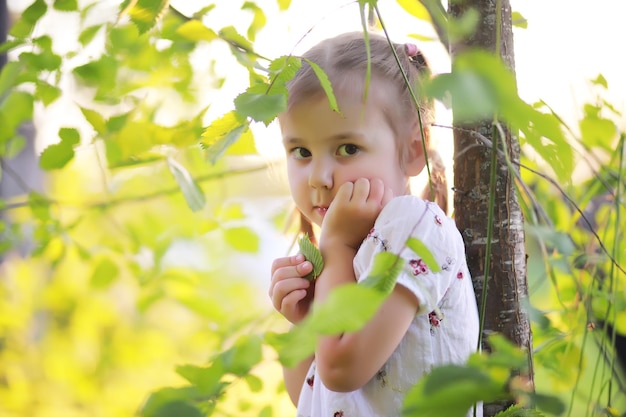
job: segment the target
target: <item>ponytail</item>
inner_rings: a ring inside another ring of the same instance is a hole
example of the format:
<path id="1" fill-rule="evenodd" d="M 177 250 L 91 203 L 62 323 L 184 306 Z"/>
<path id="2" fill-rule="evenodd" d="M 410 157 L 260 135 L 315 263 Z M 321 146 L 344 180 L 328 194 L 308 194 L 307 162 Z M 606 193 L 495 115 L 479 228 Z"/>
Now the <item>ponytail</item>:
<path id="1" fill-rule="evenodd" d="M 447 213 L 448 203 L 447 181 L 445 173 L 445 166 L 439 152 L 433 148 L 428 148 L 427 153 L 430 170 L 430 177 L 429 181 L 424 188 L 422 192 L 421 198 L 427 200 L 436 202 L 445 213 Z M 432 193 L 431 190 L 431 182 L 432 184 Z"/>

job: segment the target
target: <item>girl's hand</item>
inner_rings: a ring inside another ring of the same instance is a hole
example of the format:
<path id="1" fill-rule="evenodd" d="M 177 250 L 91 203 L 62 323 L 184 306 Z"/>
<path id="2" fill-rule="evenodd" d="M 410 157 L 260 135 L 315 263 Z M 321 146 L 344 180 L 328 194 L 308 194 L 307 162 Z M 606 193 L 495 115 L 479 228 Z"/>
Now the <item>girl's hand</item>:
<path id="1" fill-rule="evenodd" d="M 308 313 L 313 298 L 314 290 L 314 281 L 309 281 L 303 277 L 312 271 L 313 266 L 301 253 L 294 256 L 279 258 L 274 261 L 271 268 L 272 274 L 271 284 L 269 290 L 269 295 L 275 309 L 281 313 L 286 319 L 295 324 L 304 319 Z"/>
<path id="2" fill-rule="evenodd" d="M 393 197 L 393 191 L 384 185 L 383 181 L 379 179 L 372 179 L 360 178 L 353 182 L 347 182 L 341 185 L 330 206 L 323 220 L 320 238 L 320 244 L 337 243 L 342 243 L 356 250 L 365 238 L 373 226 L 375 221 L 382 209 Z"/>

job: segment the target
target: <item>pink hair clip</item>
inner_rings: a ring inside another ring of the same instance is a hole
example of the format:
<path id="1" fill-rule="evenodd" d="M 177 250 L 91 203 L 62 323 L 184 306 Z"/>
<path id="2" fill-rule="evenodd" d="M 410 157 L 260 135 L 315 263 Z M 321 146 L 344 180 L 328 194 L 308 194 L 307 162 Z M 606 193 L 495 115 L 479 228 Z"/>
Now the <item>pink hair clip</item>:
<path id="1" fill-rule="evenodd" d="M 418 49 L 416 45 L 411 43 L 406 43 L 405 46 L 405 50 L 407 54 L 409 57 L 413 57 L 417 56 L 419 52 Z"/>

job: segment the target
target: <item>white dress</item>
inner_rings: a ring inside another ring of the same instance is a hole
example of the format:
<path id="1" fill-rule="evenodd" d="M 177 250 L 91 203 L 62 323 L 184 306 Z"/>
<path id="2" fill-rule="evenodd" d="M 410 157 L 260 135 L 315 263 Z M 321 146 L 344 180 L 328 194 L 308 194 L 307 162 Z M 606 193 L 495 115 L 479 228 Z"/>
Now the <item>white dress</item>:
<path id="1" fill-rule="evenodd" d="M 332 392 L 324 386 L 313 362 L 305 379 L 298 402 L 297 417 L 392 417 L 400 415 L 405 394 L 424 375 L 437 365 L 452 363 L 464 364 L 470 354 L 476 350 L 479 329 L 476 301 L 466 262 L 464 244 L 453 220 L 447 217 L 437 205 L 409 195 L 395 198 L 384 207 L 370 232 L 362 244 L 353 262 L 355 273 L 358 281 L 367 278 L 375 254 L 384 251 L 402 255 L 408 266 L 397 278 L 397 285 L 403 285 L 413 292 L 419 301 L 419 310 L 399 345 L 386 363 L 368 383 L 358 390 L 347 393 Z M 441 272 L 432 273 L 421 259 L 411 250 L 406 247 L 406 242 L 411 235 L 427 245 L 441 267 Z M 469 409 L 468 417 L 474 413 Z"/>

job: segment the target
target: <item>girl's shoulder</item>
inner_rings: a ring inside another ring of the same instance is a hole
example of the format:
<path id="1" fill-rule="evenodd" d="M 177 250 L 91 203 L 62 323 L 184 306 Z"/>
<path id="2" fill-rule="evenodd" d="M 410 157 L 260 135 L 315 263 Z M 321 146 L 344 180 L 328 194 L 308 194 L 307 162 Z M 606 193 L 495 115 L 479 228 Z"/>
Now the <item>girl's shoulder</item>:
<path id="1" fill-rule="evenodd" d="M 425 218 L 429 218 L 434 221 L 435 225 L 442 225 L 445 223 L 455 224 L 453 220 L 447 216 L 437 204 L 412 195 L 402 195 L 394 198 L 384 207 L 379 216 L 377 221 L 384 223 L 392 221 L 395 223 L 399 221 L 412 223 L 412 222 L 425 220 Z"/>
<path id="2" fill-rule="evenodd" d="M 394 197 L 383 209 L 375 222 L 374 229 L 399 244 L 403 244 L 410 235 L 421 239 L 428 238 L 430 244 L 435 246 L 455 244 L 463 244 L 454 220 L 446 215 L 436 203 L 424 200 L 416 196 L 410 195 Z"/>

